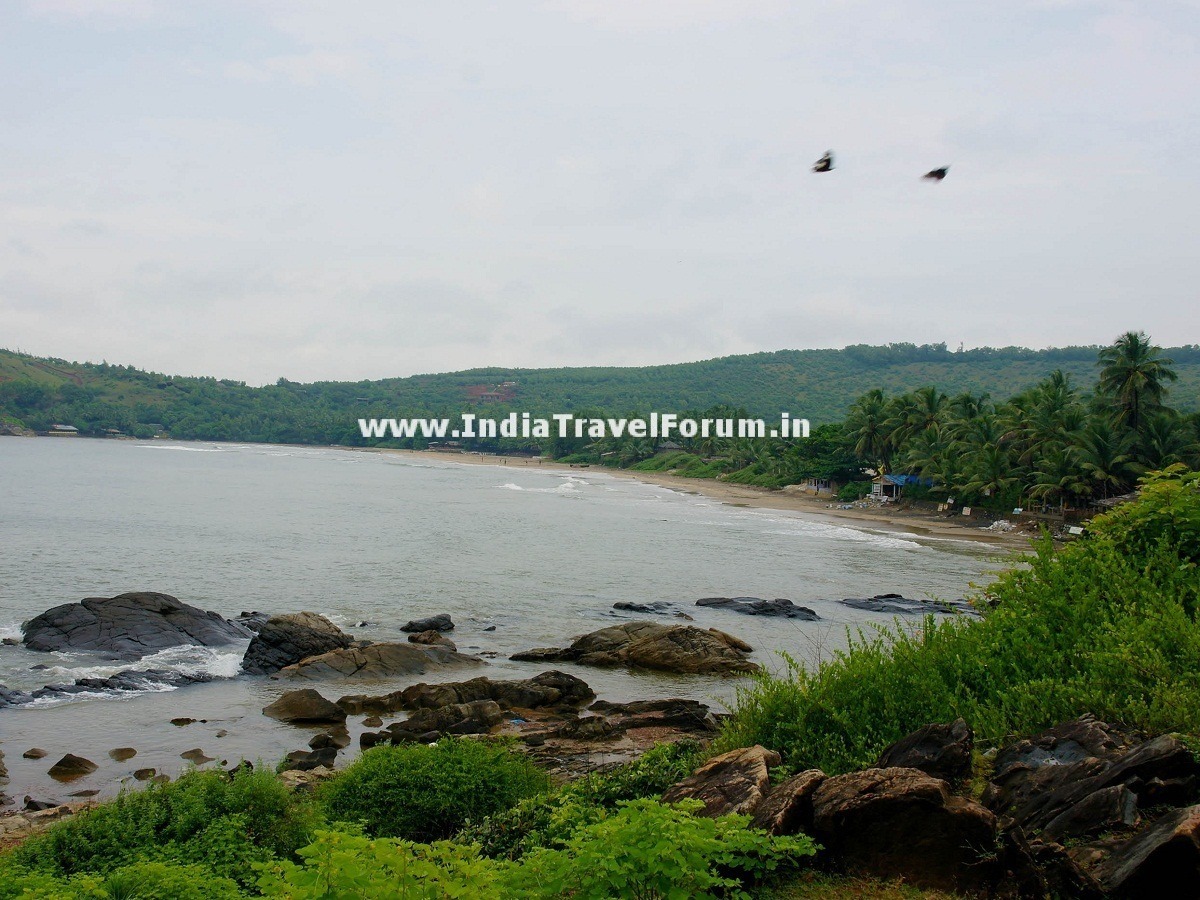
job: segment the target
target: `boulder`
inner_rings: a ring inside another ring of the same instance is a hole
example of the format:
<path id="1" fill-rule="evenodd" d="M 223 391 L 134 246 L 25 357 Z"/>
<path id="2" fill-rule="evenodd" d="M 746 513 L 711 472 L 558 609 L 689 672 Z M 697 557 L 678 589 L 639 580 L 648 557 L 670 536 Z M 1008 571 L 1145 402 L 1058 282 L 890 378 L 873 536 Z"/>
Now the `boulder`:
<path id="1" fill-rule="evenodd" d="M 270 674 L 304 659 L 338 649 L 349 647 L 355 642 L 325 617 L 311 612 L 302 612 L 269 617 L 260 625 L 243 658 L 242 669 L 249 674 Z"/>
<path id="2" fill-rule="evenodd" d="M 1200 805 L 1170 812 L 1146 831 L 1112 849 L 1108 856 L 1090 871 L 1108 896 L 1127 898 L 1166 897 L 1200 897 Z"/>
<path id="3" fill-rule="evenodd" d="M 970 774 L 973 743 L 973 733 L 964 720 L 960 718 L 949 724 L 930 724 L 919 729 L 886 748 L 875 765 L 876 768 L 915 768 L 935 777 L 955 782 L 965 778 Z"/>
<path id="4" fill-rule="evenodd" d="M 116 762 L 123 762 L 137 755 L 137 749 L 129 747 L 111 749 L 108 753 L 109 757 Z"/>
<path id="5" fill-rule="evenodd" d="M 201 748 L 195 748 L 184 751 L 179 754 L 180 757 L 196 766 L 202 766 L 209 762 L 213 761 L 214 757 L 210 757 L 205 754 Z"/>
<path id="6" fill-rule="evenodd" d="M 485 733 L 503 720 L 503 711 L 494 700 L 478 700 L 461 704 L 452 704 L 436 708 L 417 709 L 404 721 L 393 725 L 388 729 L 395 739 L 399 737 L 411 740 L 432 731 L 460 734 L 476 734 Z"/>
<path id="7" fill-rule="evenodd" d="M 344 723 L 347 717 L 346 712 L 336 704 L 328 700 L 313 688 L 285 692 L 274 702 L 263 708 L 263 713 L 269 717 L 288 723 Z"/>
<path id="8" fill-rule="evenodd" d="M 913 768 L 884 768 L 856 772 L 825 779 L 812 795 L 813 837 L 826 848 L 829 858 L 850 872 L 863 872 L 879 878 L 896 878 L 920 887 L 967 891 L 978 888 L 990 873 L 984 864 L 996 849 L 996 820 L 992 813 L 973 801 L 951 795 L 948 784 Z"/>
<path id="9" fill-rule="evenodd" d="M 180 645 L 223 646 L 251 638 L 250 630 L 218 615 L 183 603 L 173 596 L 151 592 L 129 592 L 110 598 L 91 598 L 53 608 L 26 622 L 23 627 L 23 641 L 29 649 L 43 651 L 85 650 L 117 654 L 125 658 L 138 658 L 149 653 Z"/>
<path id="10" fill-rule="evenodd" d="M 322 768 L 332 769 L 335 765 L 338 748 L 330 746 L 307 751 L 292 751 L 280 764 L 278 772 L 295 771 L 304 772 Z"/>
<path id="11" fill-rule="evenodd" d="M 50 777 L 61 782 L 69 782 L 90 774 L 96 771 L 98 767 L 95 763 L 85 758 L 68 753 L 65 755 L 48 770 Z"/>
<path id="12" fill-rule="evenodd" d="M 702 733 L 717 731 L 718 722 L 706 705 L 692 699 L 670 698 L 669 699 L 620 703 L 597 701 L 588 708 L 590 712 L 601 714 L 607 717 L 616 730 L 625 731 L 634 728 L 652 727 L 657 728 L 668 727 L 687 732 Z"/>
<path id="13" fill-rule="evenodd" d="M 276 677 L 316 679 L 331 678 L 382 679 L 414 675 L 450 668 L 483 665 L 482 661 L 475 657 L 458 653 L 447 648 L 414 644 L 381 642 L 362 647 L 339 649 L 309 658 L 280 670 Z"/>
<path id="14" fill-rule="evenodd" d="M 821 617 L 811 608 L 796 605 L 790 599 L 778 598 L 769 600 L 752 597 L 711 597 L 697 600 L 696 606 L 722 609 L 747 615 L 776 617 L 809 621 L 817 621 Z"/>
<path id="15" fill-rule="evenodd" d="M 599 630 L 577 639 L 566 650 L 542 649 L 515 654 L 510 658 L 525 661 L 565 661 L 600 667 L 626 666 L 685 674 L 746 674 L 759 671 L 759 666 L 744 657 L 751 650 L 746 643 L 714 629 L 707 630 L 685 625 L 664 625 L 652 622 L 631 622 Z"/>
<path id="16" fill-rule="evenodd" d="M 729 813 L 748 814 L 754 813 L 769 789 L 769 769 L 779 764 L 780 758 L 778 753 L 757 745 L 749 748 L 740 748 L 709 759 L 690 776 L 667 790 L 662 797 L 663 803 L 674 803 L 687 799 L 697 799 L 705 804 L 699 815 L 715 818 Z"/>
<path id="17" fill-rule="evenodd" d="M 410 621 L 400 628 L 402 632 L 417 633 L 429 631 L 447 632 L 454 629 L 454 624 L 449 614 L 440 614 L 417 620 Z"/>
<path id="18" fill-rule="evenodd" d="M 412 643 L 434 646 L 442 646 L 452 650 L 457 650 L 457 645 L 442 633 L 436 630 L 425 631 L 409 634 L 408 641 Z"/>
<path id="19" fill-rule="evenodd" d="M 772 788 L 754 812 L 751 827 L 777 835 L 786 835 L 811 832 L 813 823 L 813 795 L 827 777 L 821 769 L 811 769 L 800 773 Z"/>
<path id="20" fill-rule="evenodd" d="M 555 706 L 574 707 L 596 697 L 590 687 L 582 679 L 557 671 L 547 671 L 529 679 L 510 681 L 494 681 L 484 676 L 464 682 L 436 684 L 421 683 L 405 689 L 399 695 L 400 705 L 395 707 L 408 709 L 431 708 L 486 699 L 495 701 L 504 709 L 535 709 Z"/>
<path id="21" fill-rule="evenodd" d="M 660 613 L 666 611 L 673 605 L 667 602 L 659 601 L 645 603 L 637 602 L 621 601 L 613 604 L 613 609 L 619 611 L 642 613 Z"/>
<path id="22" fill-rule="evenodd" d="M 334 729 L 328 732 L 316 735 L 309 742 L 309 747 L 313 750 L 332 748 L 339 750 L 348 747 L 351 741 L 348 730 L 343 727 Z"/>
<path id="23" fill-rule="evenodd" d="M 34 760 L 41 759 L 48 755 L 44 749 L 35 747 L 28 750 L 23 753 L 23 758 Z"/>
<path id="24" fill-rule="evenodd" d="M 141 768 L 134 771 L 133 776 L 137 781 L 142 782 L 152 780 L 157 774 L 157 769 L 150 767 L 145 768 Z"/>

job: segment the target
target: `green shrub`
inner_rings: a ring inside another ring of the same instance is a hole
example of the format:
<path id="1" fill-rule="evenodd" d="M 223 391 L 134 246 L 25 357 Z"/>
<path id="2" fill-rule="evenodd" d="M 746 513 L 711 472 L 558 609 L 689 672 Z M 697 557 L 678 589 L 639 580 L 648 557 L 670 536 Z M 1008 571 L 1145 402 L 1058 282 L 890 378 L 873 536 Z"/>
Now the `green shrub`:
<path id="1" fill-rule="evenodd" d="M 562 849 L 541 849 L 524 857 L 517 871 L 527 884 L 537 884 L 543 897 L 569 896 L 578 900 L 606 900 L 610 898 L 705 898 L 748 895 L 741 889 L 745 881 L 754 882 L 783 866 L 794 865 L 817 851 L 809 837 L 775 837 L 747 828 L 749 816 L 726 816 L 716 820 L 693 815 L 703 804 L 695 800 L 671 807 L 648 799 L 622 802 L 618 811 L 576 832 Z"/>
<path id="2" fill-rule="evenodd" d="M 459 843 L 417 844 L 395 839 L 374 839 L 333 832 L 320 834 L 316 843 L 300 852 L 304 865 L 281 862 L 267 866 L 258 886 L 265 896 L 304 900 L 471 897 L 486 900 L 511 897 L 542 898 L 694 898 L 745 896 L 742 883 L 758 881 L 770 873 L 798 864 L 815 853 L 815 847 L 807 837 L 776 837 L 747 829 L 748 816 L 727 816 L 717 821 L 692 815 L 700 802 L 668 807 L 651 800 L 623 801 L 615 812 L 595 808 L 600 818 L 576 829 L 561 849 L 540 849 L 515 862 L 482 857 L 478 846 Z"/>
<path id="3" fill-rule="evenodd" d="M 216 875 L 252 884 L 251 863 L 289 855 L 310 841 L 316 818 L 312 806 L 286 789 L 270 772 L 239 772 L 231 778 L 226 773 L 192 771 L 173 782 L 123 794 L 113 801 L 82 812 L 27 840 L 9 855 L 8 864 L 57 877 L 83 873 L 106 874 L 130 864 L 149 861 L 202 865 Z"/>
<path id="4" fill-rule="evenodd" d="M 738 709 L 713 747 L 714 752 L 759 743 L 779 750 L 793 769 L 820 767 L 833 774 L 871 764 L 885 746 L 924 724 L 964 717 L 982 739 L 997 744 L 1013 734 L 1027 734 L 1087 712 L 1152 732 L 1200 732 L 1200 630 L 1193 616 L 1200 602 L 1200 581 L 1195 562 L 1200 556 L 1200 478 L 1177 472 L 1149 479 L 1142 498 L 1092 521 L 1090 536 L 1056 551 L 1045 538 L 1027 568 L 1007 572 L 979 598 L 987 611 L 983 620 L 927 618 L 916 627 L 899 625 L 853 636 L 848 649 L 808 671 L 793 663 L 786 677 L 765 676 L 739 697 Z"/>
<path id="5" fill-rule="evenodd" d="M 871 492 L 872 482 L 866 481 L 852 481 L 842 486 L 837 493 L 837 500 L 844 502 L 855 502 L 862 499 Z"/>
<path id="6" fill-rule="evenodd" d="M 245 897 L 233 880 L 216 876 L 203 866 L 183 866 L 152 862 L 144 862 L 118 868 L 107 875 L 80 875 L 64 878 L 41 874 L 19 873 L 0 873 L 0 900 L 240 900 Z"/>
<path id="7" fill-rule="evenodd" d="M 426 841 L 448 838 L 468 823 L 514 806 L 520 800 L 548 789 L 549 779 L 526 757 L 503 743 L 446 738 L 431 746 L 413 744 L 372 748 L 321 789 L 320 799 L 332 820 L 362 823 L 368 835 Z"/>
<path id="8" fill-rule="evenodd" d="M 592 773 L 553 792 L 529 798 L 466 829 L 459 836 L 461 840 L 478 843 L 486 855 L 494 857 L 517 858 L 529 850 L 541 847 L 564 847 L 566 841 L 578 828 L 599 820 L 603 810 L 615 808 L 620 801 L 660 797 L 667 788 L 691 774 L 702 757 L 701 745 L 691 739 L 673 743 L 656 745 L 634 761 L 605 772 Z"/>

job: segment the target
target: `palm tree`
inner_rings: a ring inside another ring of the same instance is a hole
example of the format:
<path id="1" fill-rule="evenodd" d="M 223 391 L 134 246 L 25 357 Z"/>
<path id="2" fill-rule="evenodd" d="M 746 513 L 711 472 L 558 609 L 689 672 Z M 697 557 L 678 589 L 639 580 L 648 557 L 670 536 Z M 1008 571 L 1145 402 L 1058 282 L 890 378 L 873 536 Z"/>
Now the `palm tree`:
<path id="1" fill-rule="evenodd" d="M 1141 459 L 1148 469 L 1157 470 L 1176 463 L 1182 463 L 1195 469 L 1200 463 L 1200 445 L 1186 419 L 1165 411 L 1147 419 L 1144 426 L 1141 444 Z"/>
<path id="2" fill-rule="evenodd" d="M 1104 419 L 1093 419 L 1079 439 L 1077 446 L 1081 466 L 1088 474 L 1088 480 L 1101 494 L 1102 499 L 1121 493 L 1132 485 L 1140 472 L 1132 451 L 1134 440 L 1132 433 L 1118 431 Z"/>
<path id="3" fill-rule="evenodd" d="M 886 424 L 888 416 L 888 404 L 881 389 L 872 389 L 855 401 L 845 422 L 846 433 L 853 443 L 854 454 L 881 471 L 886 468 L 892 452 L 890 432 Z"/>
<path id="4" fill-rule="evenodd" d="M 1100 352 L 1098 362 L 1101 368 L 1098 392 L 1115 406 L 1115 423 L 1140 434 L 1148 416 L 1164 409 L 1163 401 L 1167 392 L 1165 383 L 1175 381 L 1178 377 L 1172 368 L 1173 360 L 1161 356 L 1161 348 L 1151 345 L 1147 336 L 1142 332 L 1128 332 Z"/>

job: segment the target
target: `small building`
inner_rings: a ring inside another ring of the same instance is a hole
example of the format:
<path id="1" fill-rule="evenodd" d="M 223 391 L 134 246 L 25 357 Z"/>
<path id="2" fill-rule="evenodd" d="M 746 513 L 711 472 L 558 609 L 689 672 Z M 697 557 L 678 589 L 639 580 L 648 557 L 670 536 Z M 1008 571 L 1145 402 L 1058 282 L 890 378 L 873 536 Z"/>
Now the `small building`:
<path id="1" fill-rule="evenodd" d="M 882 474 L 877 476 L 873 479 L 870 497 L 874 499 L 884 501 L 893 501 L 899 499 L 903 492 L 903 488 L 910 485 L 930 487 L 933 483 L 931 479 L 913 475 L 902 475 Z"/>
<path id="2" fill-rule="evenodd" d="M 46 434 L 50 436 L 77 436 L 79 432 L 77 428 L 71 425 L 59 424 L 52 424 L 50 429 Z"/>

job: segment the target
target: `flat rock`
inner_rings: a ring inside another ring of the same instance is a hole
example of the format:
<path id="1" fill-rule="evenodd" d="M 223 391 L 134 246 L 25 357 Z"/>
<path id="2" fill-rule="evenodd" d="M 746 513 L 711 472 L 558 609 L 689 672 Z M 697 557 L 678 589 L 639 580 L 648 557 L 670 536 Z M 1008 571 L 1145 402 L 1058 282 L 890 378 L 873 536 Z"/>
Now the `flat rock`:
<path id="1" fill-rule="evenodd" d="M 619 611 L 641 613 L 659 613 L 664 612 L 671 608 L 672 604 L 664 601 L 658 601 L 642 603 L 640 602 L 620 601 L 613 604 L 613 609 Z"/>
<path id="2" fill-rule="evenodd" d="M 895 615 L 962 614 L 979 615 L 970 603 L 961 599 L 946 601 L 925 600 L 906 598 L 899 594 L 888 593 L 866 598 L 847 598 L 836 601 L 846 606 L 866 611 Z"/>
<path id="3" fill-rule="evenodd" d="M 193 748 L 179 754 L 181 758 L 190 762 L 197 766 L 203 765 L 209 762 L 213 761 L 214 757 L 210 757 L 205 754 L 201 748 Z"/>
<path id="4" fill-rule="evenodd" d="M 491 700 L 479 700 L 461 704 L 452 704 L 435 708 L 425 708 L 416 710 L 404 721 L 393 725 L 389 728 L 394 740 L 415 739 L 430 732 L 443 732 L 453 734 L 476 734 L 485 733 L 503 720 L 503 712 L 498 704 Z"/>
<path id="5" fill-rule="evenodd" d="M 750 597 L 711 597 L 697 600 L 696 606 L 714 608 L 755 616 L 764 616 L 813 621 L 819 620 L 820 616 L 810 608 L 796 605 L 788 598 L 765 599 Z"/>
<path id="6" fill-rule="evenodd" d="M 482 700 L 494 700 L 503 708 L 534 709 L 557 706 L 577 706 L 594 698 L 595 694 L 583 680 L 563 672 L 547 671 L 529 679 L 509 681 L 494 681 L 486 677 L 475 678 L 465 682 L 434 684 L 421 683 L 405 689 L 399 695 L 400 705 L 397 709 L 437 708 L 444 705 Z"/>
<path id="7" fill-rule="evenodd" d="M 759 671 L 759 666 L 745 658 L 749 645 L 720 631 L 683 625 L 664 625 L 652 622 L 631 622 L 609 627 L 580 637 L 565 649 L 540 649 L 512 655 L 513 660 L 548 662 L 565 661 L 600 667 L 624 666 L 687 674 L 747 674 Z"/>
<path id="8" fill-rule="evenodd" d="M 310 611 L 269 617 L 260 625 L 243 658 L 242 669 L 249 674 L 270 674 L 304 659 L 338 649 L 350 647 L 355 641 L 325 617 Z"/>
<path id="9" fill-rule="evenodd" d="M 813 837 L 826 848 L 828 858 L 852 872 L 863 872 L 879 878 L 897 878 L 917 886 L 949 890 L 969 890 L 977 888 L 985 867 L 980 865 L 996 850 L 996 818 L 989 810 L 970 800 L 951 795 L 948 783 L 912 768 L 878 768 L 827 778 L 812 795 Z"/>
<path id="10" fill-rule="evenodd" d="M 263 713 L 269 717 L 288 723 L 344 723 L 347 716 L 345 711 L 312 688 L 285 692 L 274 702 L 263 708 Z"/>
<path id="11" fill-rule="evenodd" d="M 90 774 L 96 771 L 98 767 L 94 762 L 82 757 L 69 753 L 65 755 L 48 770 L 50 777 L 61 782 L 69 782 Z"/>
<path id="12" fill-rule="evenodd" d="M 31 748 L 22 754 L 24 758 L 34 760 L 41 759 L 48 755 L 44 749 L 35 747 L 36 748 Z"/>
<path id="13" fill-rule="evenodd" d="M 730 813 L 753 814 L 769 790 L 769 770 L 781 761 L 778 753 L 757 745 L 749 748 L 740 748 L 709 759 L 690 776 L 667 790 L 662 797 L 663 803 L 675 803 L 685 799 L 696 799 L 704 802 L 704 808 L 699 814 L 714 818 Z"/>
<path id="14" fill-rule="evenodd" d="M 157 769 L 150 767 L 136 769 L 133 774 L 133 776 L 137 781 L 142 782 L 152 780 L 157 774 Z"/>
<path id="15" fill-rule="evenodd" d="M 129 747 L 111 749 L 108 753 L 109 757 L 115 761 L 122 762 L 132 758 L 137 755 L 137 749 Z"/>
<path id="16" fill-rule="evenodd" d="M 404 632 L 417 633 L 429 631 L 447 632 L 454 629 L 454 624 L 449 614 L 440 614 L 429 617 L 410 621 L 399 629 Z"/>
<path id="17" fill-rule="evenodd" d="M 970 775 L 973 744 L 973 733 L 964 720 L 960 718 L 949 724 L 933 724 L 927 725 L 908 735 L 885 749 L 876 764 L 875 768 L 915 768 L 935 777 L 954 782 Z"/>
<path id="18" fill-rule="evenodd" d="M 43 651 L 81 650 L 113 653 L 125 658 L 137 658 L 169 647 L 188 645 L 212 647 L 223 646 L 250 638 L 250 630 L 218 615 L 183 603 L 173 596 L 152 592 L 129 592 L 110 598 L 91 598 L 53 608 L 26 622 L 23 627 L 23 641 L 29 649 Z"/>
<path id="19" fill-rule="evenodd" d="M 353 647 L 335 650 L 309 658 L 280 670 L 276 677 L 317 679 L 332 678 L 380 679 L 423 674 L 444 669 L 483 665 L 482 661 L 475 657 L 455 652 L 444 647 L 404 643 L 381 642 L 362 647 Z"/>

